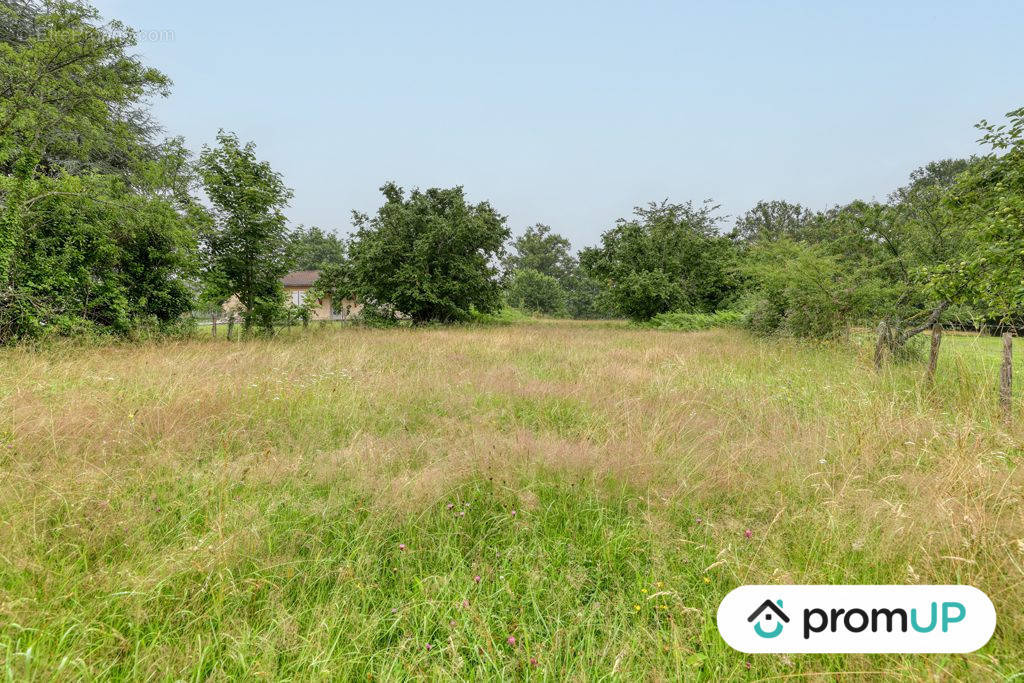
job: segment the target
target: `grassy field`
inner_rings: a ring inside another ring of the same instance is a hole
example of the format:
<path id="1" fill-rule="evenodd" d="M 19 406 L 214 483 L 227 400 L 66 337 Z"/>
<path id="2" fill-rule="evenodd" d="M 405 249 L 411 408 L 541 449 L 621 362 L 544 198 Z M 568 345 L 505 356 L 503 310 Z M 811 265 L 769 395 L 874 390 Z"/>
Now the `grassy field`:
<path id="1" fill-rule="evenodd" d="M 921 385 L 922 365 L 900 365 L 874 374 L 868 345 L 827 348 L 755 340 L 736 330 L 670 334 L 611 324 L 538 323 L 499 327 L 377 330 L 350 328 L 298 331 L 274 340 L 233 343 L 214 338 L 156 345 L 0 352 L 0 648 L 7 678 L 290 679 L 788 679 L 873 678 L 1000 679 L 1024 672 L 1024 523 L 1021 428 L 1001 428 L 996 407 L 998 342 L 948 336 L 934 389 Z M 780 583 L 966 583 L 982 588 L 996 604 L 999 622 L 993 641 L 970 656 L 748 656 L 730 650 L 717 635 L 714 617 L 720 599 L 738 584 Z"/>

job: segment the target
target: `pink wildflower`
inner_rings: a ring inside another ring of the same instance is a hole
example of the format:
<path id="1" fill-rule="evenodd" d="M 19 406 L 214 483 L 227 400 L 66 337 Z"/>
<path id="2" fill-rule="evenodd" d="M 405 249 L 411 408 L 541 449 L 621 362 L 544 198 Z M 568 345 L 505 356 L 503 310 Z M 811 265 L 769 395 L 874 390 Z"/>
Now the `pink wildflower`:
<path id="1" fill-rule="evenodd" d="M 744 533 L 744 534 L 747 539 L 751 539 L 753 535 L 753 533 L 751 529 L 746 529 Z"/>

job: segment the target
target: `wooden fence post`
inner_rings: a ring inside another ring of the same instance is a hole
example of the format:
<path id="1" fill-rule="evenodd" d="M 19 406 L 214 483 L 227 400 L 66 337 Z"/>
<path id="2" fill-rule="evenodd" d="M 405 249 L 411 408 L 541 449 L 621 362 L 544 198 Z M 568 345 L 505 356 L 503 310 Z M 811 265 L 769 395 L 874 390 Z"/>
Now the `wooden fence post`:
<path id="1" fill-rule="evenodd" d="M 1013 337 L 1012 333 L 1004 333 L 1002 338 L 1003 340 L 1003 359 L 1000 376 L 1000 402 L 1003 420 L 1008 426 L 1012 421 L 1013 415 L 1012 392 L 1012 370 L 1013 348 Z"/>
<path id="2" fill-rule="evenodd" d="M 233 312 L 229 314 L 228 322 L 227 337 L 229 341 L 233 341 L 234 337 L 235 316 Z"/>
<path id="3" fill-rule="evenodd" d="M 932 335 L 929 362 L 926 374 L 926 381 L 930 384 L 933 382 L 937 367 L 939 353 L 942 335 L 942 325 L 936 322 L 932 327 Z"/>
<path id="4" fill-rule="evenodd" d="M 887 343 L 888 331 L 887 323 L 883 320 L 878 327 L 878 336 L 874 356 L 874 361 L 875 369 L 879 371 L 881 370 L 884 357 L 885 347 Z"/>
<path id="5" fill-rule="evenodd" d="M 211 323 L 212 333 L 211 333 L 213 337 L 217 337 L 217 324 L 218 326 L 217 314 L 214 312 L 211 316 Z"/>

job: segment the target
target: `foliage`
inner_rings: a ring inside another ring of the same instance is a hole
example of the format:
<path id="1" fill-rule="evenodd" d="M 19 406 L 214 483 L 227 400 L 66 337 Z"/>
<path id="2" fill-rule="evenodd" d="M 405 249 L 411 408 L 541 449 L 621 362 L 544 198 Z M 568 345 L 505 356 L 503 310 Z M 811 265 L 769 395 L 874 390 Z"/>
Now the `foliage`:
<path id="1" fill-rule="evenodd" d="M 893 331 L 894 350 L 936 319 L 948 308 L 948 299 L 923 283 L 921 273 L 970 249 L 963 229 L 943 205 L 943 196 L 958 174 L 978 164 L 976 159 L 948 159 L 930 163 L 912 173 L 909 183 L 892 193 L 886 203 L 859 201 L 812 215 L 802 214 L 799 221 L 788 221 L 789 229 L 768 229 L 763 226 L 749 234 L 770 234 L 774 237 L 752 239 L 738 271 L 745 282 L 745 303 L 750 312 L 748 320 L 753 330 L 763 335 L 778 332 L 805 337 L 829 337 L 843 332 L 853 323 L 872 323 L 884 319 Z M 797 211 L 782 209 L 774 202 L 776 216 L 796 216 Z M 760 209 L 747 214 L 761 217 L 773 213 Z"/>
<path id="2" fill-rule="evenodd" d="M 756 246 L 740 267 L 751 285 L 747 301 L 747 326 L 756 333 L 764 335 L 781 333 L 799 337 L 832 337 L 845 332 L 850 325 L 863 320 L 881 296 L 878 287 L 865 285 L 860 273 L 846 266 L 820 246 L 782 239 Z"/>
<path id="3" fill-rule="evenodd" d="M 567 294 L 556 278 L 528 267 L 515 270 L 511 276 L 507 291 L 507 298 L 509 305 L 533 313 L 540 313 L 557 316 L 563 316 L 567 314 Z"/>
<path id="4" fill-rule="evenodd" d="M 170 325 L 191 306 L 191 293 L 186 283 L 194 263 L 196 222 L 201 216 L 188 192 L 192 179 L 183 145 L 177 139 L 158 144 L 145 104 L 149 97 L 167 93 L 169 79 L 129 53 L 136 42 L 134 31 L 117 22 L 102 24 L 96 11 L 84 2 L 63 1 L 39 5 L 24 3 L 0 5 L 0 343 L 47 334 L 76 334 L 91 330 L 126 334 L 138 324 Z"/>
<path id="5" fill-rule="evenodd" d="M 751 244 L 772 241 L 785 238 L 793 240 L 805 239 L 814 219 L 814 213 L 801 205 L 779 200 L 774 201 L 759 201 L 756 205 L 737 220 L 731 236 L 735 241 Z"/>
<path id="6" fill-rule="evenodd" d="M 744 314 L 738 311 L 722 310 L 711 314 L 703 313 L 671 312 L 659 314 L 641 325 L 653 329 L 675 331 L 697 331 L 723 327 L 740 327 L 744 321 Z"/>
<path id="7" fill-rule="evenodd" d="M 942 204 L 952 215 L 955 222 L 966 226 L 965 239 L 972 247 L 932 268 L 922 268 L 932 290 L 939 296 L 971 305 L 991 319 L 1006 321 L 1024 314 L 1024 107 L 1008 113 L 1009 124 L 995 125 L 983 120 L 977 127 L 984 133 L 980 141 L 992 148 L 992 154 L 959 176 Z"/>
<path id="8" fill-rule="evenodd" d="M 524 322 L 531 320 L 531 317 L 521 310 L 507 307 L 504 307 L 493 313 L 483 313 L 473 310 L 471 316 L 471 321 L 476 324 L 493 325 L 511 325 Z"/>
<path id="9" fill-rule="evenodd" d="M 290 270 L 322 270 L 332 265 L 343 261 L 346 257 L 346 249 L 344 241 L 334 233 L 326 232 L 315 226 L 307 228 L 300 226 L 288 234 L 287 257 Z"/>
<path id="10" fill-rule="evenodd" d="M 660 313 L 682 310 L 698 312 L 713 312 L 734 294 L 736 284 L 733 274 L 735 251 L 730 241 L 717 233 L 717 207 L 707 203 L 697 207 L 691 203 L 673 204 L 663 203 L 636 208 L 633 220 L 620 219 L 615 227 L 602 235 L 601 246 L 585 249 L 581 254 L 581 264 L 586 274 L 602 284 L 602 301 L 614 312 L 639 321 L 647 320 Z"/>
<path id="11" fill-rule="evenodd" d="M 501 305 L 501 293 L 494 262 L 504 254 L 503 245 L 509 236 L 504 217 L 496 213 L 487 201 L 472 206 L 466 202 L 463 188 L 413 190 L 408 197 L 398 185 L 389 183 L 381 188 L 386 201 L 373 217 L 356 212 L 353 219 L 357 229 L 349 247 L 351 288 L 361 301 L 402 313 L 415 323 L 464 321 L 470 319 L 472 308 L 484 313 L 496 311 Z"/>
<path id="12" fill-rule="evenodd" d="M 282 212 L 293 194 L 267 162 L 256 159 L 254 143 L 241 144 L 236 135 L 222 131 L 218 134 L 216 147 L 205 146 L 199 160 L 199 170 L 205 192 L 211 203 L 214 223 L 203 235 L 206 261 L 206 284 L 212 298 L 226 299 L 235 294 L 243 308 L 242 312 L 245 329 L 251 329 L 254 324 L 265 330 L 272 330 L 275 319 L 280 318 L 283 296 L 280 279 L 288 271 L 286 220 Z"/>
<path id="13" fill-rule="evenodd" d="M 512 241 L 511 250 L 504 259 L 505 271 L 510 275 L 520 270 L 531 270 L 555 280 L 563 287 L 576 269 L 576 261 L 571 252 L 571 242 L 560 234 L 552 232 L 549 226 L 538 223 L 528 228 L 524 233 Z"/>

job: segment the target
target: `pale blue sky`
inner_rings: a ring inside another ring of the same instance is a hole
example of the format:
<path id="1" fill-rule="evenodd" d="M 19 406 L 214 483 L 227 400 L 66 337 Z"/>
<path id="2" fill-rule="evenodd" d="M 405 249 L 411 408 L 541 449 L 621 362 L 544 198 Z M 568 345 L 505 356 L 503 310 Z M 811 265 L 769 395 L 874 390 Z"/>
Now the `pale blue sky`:
<path id="1" fill-rule="evenodd" d="M 795 1 L 621 2 L 276 2 L 261 0 L 97 0 L 100 10 L 148 33 L 139 51 L 174 80 L 174 94 L 156 109 L 169 134 L 182 134 L 196 151 L 223 127 L 252 140 L 295 190 L 290 220 L 348 232 L 351 209 L 374 211 L 381 201 L 377 188 L 389 179 L 407 187 L 464 185 L 471 200 L 489 199 L 517 233 L 534 222 L 547 222 L 582 248 L 635 206 L 651 200 L 715 199 L 729 215 L 740 214 L 760 199 L 784 198 L 820 209 L 856 198 L 883 198 L 916 167 L 930 160 L 977 152 L 975 122 L 1024 105 L 1024 2 Z"/>

